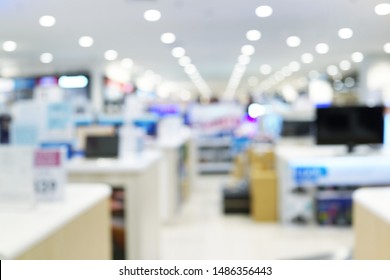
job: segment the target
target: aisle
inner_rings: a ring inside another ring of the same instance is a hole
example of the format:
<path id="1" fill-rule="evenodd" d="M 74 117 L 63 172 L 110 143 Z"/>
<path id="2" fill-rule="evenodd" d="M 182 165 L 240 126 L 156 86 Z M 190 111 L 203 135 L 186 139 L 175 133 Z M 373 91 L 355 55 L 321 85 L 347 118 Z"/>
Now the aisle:
<path id="1" fill-rule="evenodd" d="M 274 223 L 255 223 L 247 215 L 224 215 L 221 210 L 222 199 L 221 194 L 221 186 L 226 177 L 218 176 L 204 176 L 197 180 L 198 184 L 193 191 L 190 199 L 186 202 L 180 215 L 172 224 L 164 226 L 162 232 L 162 259 L 299 259 L 315 259 L 346 258 L 353 243 L 352 229 L 348 228 L 321 228 L 310 226 L 283 227 Z"/>

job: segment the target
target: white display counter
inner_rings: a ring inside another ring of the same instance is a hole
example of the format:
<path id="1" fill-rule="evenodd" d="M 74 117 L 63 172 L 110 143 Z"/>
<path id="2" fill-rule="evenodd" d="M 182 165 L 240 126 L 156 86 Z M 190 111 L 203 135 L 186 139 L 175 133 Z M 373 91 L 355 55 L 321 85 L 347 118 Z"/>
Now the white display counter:
<path id="1" fill-rule="evenodd" d="M 111 234 L 109 198 L 112 190 L 107 186 L 100 184 L 69 184 L 65 190 L 65 200 L 60 202 L 49 202 L 36 204 L 33 208 L 27 211 L 9 211 L 3 210 L 0 214 L 0 259 L 111 259 Z"/>
<path id="2" fill-rule="evenodd" d="M 163 154 L 164 163 L 161 167 L 160 173 L 161 183 L 161 217 L 163 222 L 170 222 L 179 211 L 183 201 L 190 191 L 192 186 L 194 186 L 196 173 L 195 160 L 195 149 L 193 140 L 191 130 L 187 128 L 182 128 L 178 134 L 168 138 L 169 137 L 159 138 L 156 142 L 155 147 L 161 150 Z"/>
<path id="3" fill-rule="evenodd" d="M 380 188 L 361 189 L 356 191 L 353 196 L 354 206 L 354 229 L 355 237 L 354 258 L 362 260 L 375 260 L 379 259 L 386 260 L 390 259 L 390 187 Z"/>
<path id="4" fill-rule="evenodd" d="M 124 188 L 125 196 L 125 205 L 126 257 L 129 259 L 158 259 L 159 255 L 160 223 L 161 225 L 160 212 L 160 181 L 159 172 L 161 160 L 161 153 L 157 151 L 146 151 L 142 153 L 126 160 L 114 159 L 89 159 L 75 158 L 70 161 L 67 168 L 68 172 L 68 180 L 71 182 L 89 182 L 104 183 L 114 186 L 120 186 Z"/>
<path id="5" fill-rule="evenodd" d="M 283 145 L 279 145 L 276 150 L 279 185 L 279 197 L 280 201 L 279 214 L 280 220 L 285 223 L 290 223 L 295 217 L 300 216 L 311 222 L 314 214 L 313 203 L 313 191 L 317 186 L 330 187 L 373 186 L 390 184 L 390 158 L 389 154 L 382 151 L 363 150 L 353 154 L 347 154 L 345 146 L 321 146 L 309 145 L 305 146 Z"/>

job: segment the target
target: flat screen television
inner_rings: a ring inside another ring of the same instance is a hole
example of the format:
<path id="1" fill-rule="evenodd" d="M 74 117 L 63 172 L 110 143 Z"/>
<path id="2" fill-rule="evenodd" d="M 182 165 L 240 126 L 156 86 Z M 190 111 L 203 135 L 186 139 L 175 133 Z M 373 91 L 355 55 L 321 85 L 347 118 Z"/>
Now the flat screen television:
<path id="1" fill-rule="evenodd" d="M 86 136 L 85 158 L 117 158 L 119 149 L 119 140 L 118 136 Z"/>
<path id="2" fill-rule="evenodd" d="M 316 143 L 319 145 L 347 145 L 350 153 L 355 145 L 364 144 L 382 144 L 384 137 L 384 106 L 378 106 L 372 107 L 364 106 L 349 106 L 345 107 L 338 107 L 316 108 L 316 120 L 315 125 Z"/>

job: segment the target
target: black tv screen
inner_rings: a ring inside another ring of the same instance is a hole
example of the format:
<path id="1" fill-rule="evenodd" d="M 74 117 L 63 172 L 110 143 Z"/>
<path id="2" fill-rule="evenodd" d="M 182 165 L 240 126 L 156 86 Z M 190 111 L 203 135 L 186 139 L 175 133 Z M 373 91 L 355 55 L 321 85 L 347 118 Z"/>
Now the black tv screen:
<path id="1" fill-rule="evenodd" d="M 346 107 L 337 107 L 317 108 L 316 113 L 316 143 L 320 145 L 332 145 L 343 144 L 352 146 L 359 144 L 382 144 L 384 136 L 384 107 L 380 106 L 371 107 L 363 106 L 350 106 Z"/>
<path id="2" fill-rule="evenodd" d="M 119 140 L 118 136 L 87 136 L 86 140 L 85 157 L 88 158 L 114 158 L 118 157 L 118 148 Z"/>

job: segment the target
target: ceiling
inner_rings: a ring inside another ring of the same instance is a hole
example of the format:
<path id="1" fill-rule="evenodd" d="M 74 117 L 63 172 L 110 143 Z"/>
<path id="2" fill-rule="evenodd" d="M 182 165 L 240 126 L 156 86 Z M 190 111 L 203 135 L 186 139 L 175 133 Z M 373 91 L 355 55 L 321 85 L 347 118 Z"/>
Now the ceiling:
<path id="1" fill-rule="evenodd" d="M 103 55 L 108 48 L 118 50 L 118 60 L 131 57 L 139 69 L 151 69 L 167 80 L 179 83 L 193 89 L 193 84 L 170 52 L 174 46 L 182 46 L 214 93 L 222 93 L 226 87 L 243 45 L 252 44 L 256 50 L 247 68 L 240 86 L 246 89 L 248 76 L 256 76 L 261 81 L 267 77 L 259 73 L 259 66 L 265 63 L 270 64 L 275 72 L 293 61 L 299 61 L 302 54 L 308 51 L 314 55 L 313 63 L 302 66 L 301 70 L 293 75 L 302 76 L 314 69 L 324 71 L 329 64 L 337 64 L 344 59 L 350 59 L 351 53 L 359 51 L 365 54 L 377 53 L 385 55 L 383 44 L 390 42 L 390 15 L 382 16 L 375 15 L 374 8 L 378 3 L 390 2 L 386 0 L 289 0 L 260 1 L 256 0 L 111 0 L 66 0 L 61 1 L 43 0 L 1 0 L 0 5 L 0 43 L 9 40 L 15 41 L 18 45 L 15 52 L 0 51 L 0 72 L 4 75 L 26 75 L 79 70 L 85 70 L 101 67 L 108 64 Z M 157 9 L 161 11 L 161 20 L 154 22 L 145 21 L 142 14 L 149 9 Z M 256 16 L 255 9 L 261 5 L 270 5 L 273 9 L 273 13 L 270 17 L 262 18 Z M 37 21 L 43 15 L 53 15 L 56 19 L 56 24 L 52 27 L 41 27 Z M 168 45 L 161 43 L 160 37 L 163 32 L 174 32 L 177 38 L 174 44 Z M 251 43 L 245 38 L 246 31 L 256 29 L 262 32 L 261 40 Z M 337 34 L 338 29 L 349 26 L 354 32 L 353 38 L 346 40 L 340 39 Z M 78 45 L 78 39 L 86 34 L 94 38 L 93 47 L 83 48 Z M 301 46 L 294 48 L 286 46 L 286 37 L 293 35 L 301 37 Z M 42 52 L 50 52 L 55 56 L 51 64 L 41 64 L 39 57 Z M 316 54 L 315 45 L 322 42 L 329 44 L 331 50 L 326 54 Z"/>

